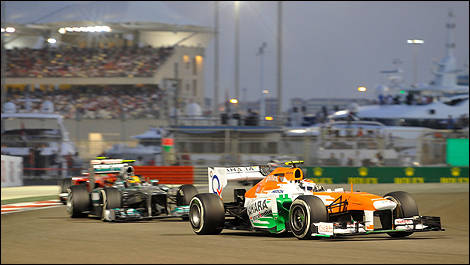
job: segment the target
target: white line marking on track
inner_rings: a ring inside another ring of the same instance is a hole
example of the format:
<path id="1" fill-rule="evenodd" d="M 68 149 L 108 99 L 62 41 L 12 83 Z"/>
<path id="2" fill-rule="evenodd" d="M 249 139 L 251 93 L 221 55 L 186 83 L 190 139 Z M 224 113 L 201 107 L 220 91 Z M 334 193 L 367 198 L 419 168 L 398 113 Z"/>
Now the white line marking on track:
<path id="1" fill-rule="evenodd" d="M 7 214 L 26 211 L 41 209 L 44 209 L 56 207 L 63 205 L 59 200 L 49 200 L 47 201 L 25 202 L 21 203 L 17 203 L 1 205 L 1 214 Z"/>

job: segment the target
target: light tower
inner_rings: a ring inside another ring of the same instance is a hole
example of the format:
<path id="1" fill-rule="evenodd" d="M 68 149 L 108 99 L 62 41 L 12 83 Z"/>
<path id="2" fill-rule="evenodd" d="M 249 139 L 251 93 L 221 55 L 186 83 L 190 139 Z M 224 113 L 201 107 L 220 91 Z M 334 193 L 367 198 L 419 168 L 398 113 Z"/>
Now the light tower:
<path id="1" fill-rule="evenodd" d="M 214 54 L 215 52 L 214 61 L 214 99 L 213 114 L 215 118 L 218 114 L 219 90 L 219 36 L 219 17 L 218 13 L 219 9 L 219 5 L 218 1 L 214 1 L 214 21 L 215 27 L 214 42 Z"/>
<path id="2" fill-rule="evenodd" d="M 277 120 L 279 121 L 282 111 L 282 1 L 278 1 L 278 10 L 277 39 L 277 97 L 278 101 L 277 112 Z"/>
<path id="3" fill-rule="evenodd" d="M 457 73 L 459 72 L 456 65 L 456 59 L 454 55 L 454 51 L 456 46 L 455 43 L 454 31 L 456 26 L 454 20 L 454 16 L 452 10 L 449 10 L 448 15 L 449 20 L 446 25 L 448 36 L 446 47 L 446 55 L 438 64 L 437 70 L 433 72 L 436 75 L 435 84 L 438 87 L 448 89 L 456 86 Z"/>
<path id="4" fill-rule="evenodd" d="M 263 77 L 264 69 L 263 64 L 264 49 L 266 48 L 267 44 L 266 42 L 263 42 L 261 46 L 259 48 L 257 53 L 255 54 L 258 56 L 260 56 L 260 90 L 261 94 L 260 103 L 260 111 L 259 116 L 261 120 L 264 120 L 265 114 L 265 95 L 267 94 L 267 90 L 264 89 L 263 80 L 264 79 Z"/>
<path id="5" fill-rule="evenodd" d="M 234 82 L 235 90 L 235 97 L 238 101 L 240 99 L 240 95 L 239 90 L 240 90 L 239 83 L 239 75 L 240 77 L 239 70 L 239 15 L 240 1 L 235 1 L 234 5 L 235 11 L 235 59 L 235 70 L 234 74 L 235 74 L 234 78 L 235 84 Z M 235 107 L 235 112 L 237 113 L 239 112 L 239 108 L 238 103 Z"/>

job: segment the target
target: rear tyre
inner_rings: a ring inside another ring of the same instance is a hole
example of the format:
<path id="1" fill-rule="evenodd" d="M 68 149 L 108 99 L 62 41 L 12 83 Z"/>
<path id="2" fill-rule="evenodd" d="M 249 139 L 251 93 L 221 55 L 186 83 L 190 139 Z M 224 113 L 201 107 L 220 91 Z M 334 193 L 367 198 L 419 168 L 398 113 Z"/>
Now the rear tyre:
<path id="1" fill-rule="evenodd" d="M 86 186 L 82 185 L 72 185 L 70 188 L 70 192 L 68 195 L 66 206 L 66 210 L 71 218 L 80 218 L 87 217 L 88 214 L 82 212 L 89 210 L 90 204 L 90 198 Z"/>
<path id="2" fill-rule="evenodd" d="M 312 237 L 313 228 L 312 224 L 318 222 L 324 222 L 328 221 L 328 215 L 327 210 L 322 200 L 318 197 L 311 195 L 301 195 L 294 200 L 290 207 L 289 214 L 289 226 L 291 230 L 295 237 L 299 239 L 311 239 Z"/>
<path id="3" fill-rule="evenodd" d="M 401 191 L 396 191 L 394 192 L 390 192 L 383 196 L 383 197 L 392 201 L 396 203 L 397 207 L 392 211 L 386 213 L 381 216 L 381 223 L 383 229 L 392 229 L 392 223 L 395 218 L 403 218 L 407 217 L 418 216 L 419 214 L 418 208 L 416 203 L 409 193 Z M 412 232 L 390 232 L 386 233 L 392 237 L 405 237 L 414 233 Z"/>
<path id="4" fill-rule="evenodd" d="M 68 189 L 72 186 L 72 179 L 70 178 L 65 178 L 61 180 L 59 180 L 60 192 L 61 193 L 68 193 Z M 67 202 L 66 198 L 62 198 L 62 196 L 60 199 L 63 204 L 66 205 L 67 203 Z"/>
<path id="5" fill-rule="evenodd" d="M 193 230 L 196 234 L 203 235 L 214 235 L 219 234 L 223 229 L 224 224 L 225 220 L 225 211 L 223 202 L 218 195 L 211 193 L 201 193 L 194 196 L 190 202 L 189 219 Z"/>

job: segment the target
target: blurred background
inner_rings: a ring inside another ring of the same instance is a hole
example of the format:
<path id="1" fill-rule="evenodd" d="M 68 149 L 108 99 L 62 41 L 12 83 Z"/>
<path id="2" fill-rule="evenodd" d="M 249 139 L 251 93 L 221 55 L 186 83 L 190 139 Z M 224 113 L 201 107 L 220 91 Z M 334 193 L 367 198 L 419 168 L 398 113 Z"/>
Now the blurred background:
<path id="1" fill-rule="evenodd" d="M 204 1 L 2 1 L 1 57 L 2 151 L 2 186 L 38 184 L 78 175 L 88 168 L 89 160 L 99 156 L 136 160 L 135 165 L 164 166 L 193 166 L 207 176 L 207 166 L 234 166 L 272 163 L 277 164 L 290 160 L 304 160 L 310 177 L 326 177 L 328 170 L 353 169 L 361 177 L 368 176 L 367 168 L 401 168 L 402 176 L 418 176 L 419 168 L 432 167 L 444 169 L 455 181 L 468 182 L 469 115 L 468 96 L 468 35 L 469 29 L 468 2 L 450 1 L 389 2 Z M 333 181 L 326 178 L 317 181 Z"/>

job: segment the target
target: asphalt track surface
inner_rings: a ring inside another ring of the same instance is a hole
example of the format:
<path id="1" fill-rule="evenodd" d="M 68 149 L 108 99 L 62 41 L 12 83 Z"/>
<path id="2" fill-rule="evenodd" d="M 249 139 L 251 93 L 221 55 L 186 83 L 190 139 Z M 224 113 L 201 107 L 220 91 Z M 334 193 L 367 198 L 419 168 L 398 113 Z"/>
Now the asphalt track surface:
<path id="1" fill-rule="evenodd" d="M 393 239 L 385 234 L 341 238 L 343 239 L 298 240 L 294 237 L 278 237 L 255 232 L 225 230 L 219 235 L 200 236 L 193 232 L 188 222 L 184 222 L 177 218 L 156 220 L 134 223 L 106 223 L 92 218 L 72 219 L 67 216 L 64 206 L 53 208 L 2 215 L 1 220 L 1 263 L 120 263 L 256 263 L 342 263 L 346 264 L 395 263 L 403 264 L 414 263 L 428 264 L 435 263 L 469 263 L 469 184 L 410 184 L 402 185 L 384 184 L 368 185 L 355 185 L 354 189 L 382 195 L 390 191 L 403 190 L 411 193 L 417 202 L 421 215 L 440 216 L 445 231 L 416 233 L 407 238 Z M 199 188 L 199 192 L 205 192 L 204 188 Z M 348 185 L 344 185 L 348 191 Z"/>

